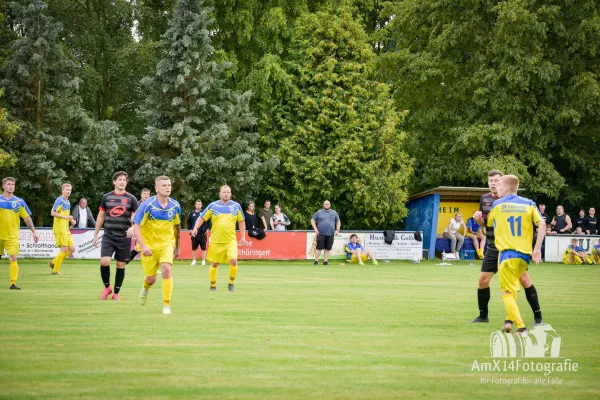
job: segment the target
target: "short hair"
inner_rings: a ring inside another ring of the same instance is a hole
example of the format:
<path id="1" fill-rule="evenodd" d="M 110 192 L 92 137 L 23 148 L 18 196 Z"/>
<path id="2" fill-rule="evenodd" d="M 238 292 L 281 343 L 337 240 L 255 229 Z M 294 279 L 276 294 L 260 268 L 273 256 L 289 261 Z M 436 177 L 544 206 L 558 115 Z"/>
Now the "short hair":
<path id="1" fill-rule="evenodd" d="M 502 171 L 494 169 L 495 170 L 490 170 L 488 173 L 488 177 L 492 177 L 496 175 L 504 176 L 504 173 Z"/>
<path id="2" fill-rule="evenodd" d="M 2 179 L 2 185 L 3 185 L 7 182 L 11 181 L 16 183 L 16 179 L 12 177 L 6 177 Z"/>
<path id="3" fill-rule="evenodd" d="M 512 192 L 516 193 L 519 187 L 519 179 L 517 176 L 509 174 L 510 175 L 506 175 L 502 176 L 502 179 L 505 184 L 510 188 Z"/>
<path id="4" fill-rule="evenodd" d="M 195 203 L 199 202 L 202 203 L 202 201 L 198 199 L 194 201 L 196 202 Z"/>
<path id="5" fill-rule="evenodd" d="M 170 180 L 170 178 L 168 176 L 164 175 L 160 176 L 159 176 L 155 178 L 155 184 L 160 181 L 166 180 Z"/>
<path id="6" fill-rule="evenodd" d="M 220 191 L 224 188 L 229 188 L 231 191 L 231 187 L 229 185 L 225 184 L 221 186 L 219 190 Z"/>
<path id="7" fill-rule="evenodd" d="M 80 199 L 80 203 L 82 200 L 85 200 L 87 203 L 87 199 L 84 197 L 83 197 Z"/>
<path id="8" fill-rule="evenodd" d="M 582 212 L 582 210 L 585 214 L 585 210 L 583 208 L 579 210 L 581 211 L 579 212 Z"/>
<path id="9" fill-rule="evenodd" d="M 266 199 L 263 204 L 267 203 L 267 202 L 271 203 L 272 202 L 268 199 Z"/>
<path id="10" fill-rule="evenodd" d="M 547 206 L 543 203 L 541 203 L 537 205 L 539 206 L 537 207 L 543 206 Z"/>
<path id="11" fill-rule="evenodd" d="M 128 178 L 128 174 L 124 171 L 118 171 L 114 173 L 112 177 L 112 180 L 115 181 L 121 176 L 125 176 L 126 180 Z"/>
<path id="12" fill-rule="evenodd" d="M 358 235 L 356 234 L 351 234 L 350 237 L 351 240 L 353 237 L 357 237 L 358 239 Z"/>
<path id="13" fill-rule="evenodd" d="M 66 183 L 62 183 L 61 188 L 61 189 L 65 187 L 66 186 L 72 186 L 72 184 L 68 182 L 64 182 Z"/>
<path id="14" fill-rule="evenodd" d="M 573 242 L 574 241 L 578 241 L 578 239 L 576 238 L 572 238 L 571 241 Z"/>
<path id="15" fill-rule="evenodd" d="M 563 208 L 564 211 L 564 206 L 562 205 L 557 205 L 557 209 L 559 207 Z"/>
<path id="16" fill-rule="evenodd" d="M 141 193 L 145 193 L 146 192 L 150 193 L 151 192 L 150 189 L 146 188 L 143 188 L 141 191 Z"/>

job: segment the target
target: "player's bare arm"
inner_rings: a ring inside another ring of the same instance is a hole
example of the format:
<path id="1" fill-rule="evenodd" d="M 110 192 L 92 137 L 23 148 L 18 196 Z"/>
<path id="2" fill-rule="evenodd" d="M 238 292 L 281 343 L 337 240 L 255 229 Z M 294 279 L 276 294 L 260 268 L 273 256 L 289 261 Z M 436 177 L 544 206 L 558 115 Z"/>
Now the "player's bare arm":
<path id="1" fill-rule="evenodd" d="M 536 241 L 532 255 L 532 259 L 537 265 L 541 260 L 541 248 L 544 240 L 546 228 L 546 224 L 544 220 L 543 219 L 539 221 L 538 226 L 538 232 Z"/>
<path id="2" fill-rule="evenodd" d="M 244 220 L 243 220 L 239 222 L 240 236 L 240 240 L 241 242 L 245 242 L 246 240 L 245 234 L 246 230 L 246 225 Z"/>
<path id="3" fill-rule="evenodd" d="M 174 258 L 177 258 L 180 254 L 180 238 L 181 226 L 182 225 L 178 224 L 174 225 L 175 245 L 174 254 Z"/>
<path id="4" fill-rule="evenodd" d="M 197 232 L 200 226 L 204 223 L 204 219 L 201 217 L 199 217 L 190 234 L 194 237 L 197 235 Z"/>
<path id="5" fill-rule="evenodd" d="M 26 225 L 30 230 L 32 233 L 34 239 L 34 243 L 37 243 L 39 239 L 39 237 L 35 229 L 34 225 L 30 216 L 27 217 L 23 219 Z"/>
<path id="6" fill-rule="evenodd" d="M 134 234 L 135 238 L 141 249 L 143 254 L 146 256 L 150 256 L 152 255 L 152 251 L 145 245 L 141 232 L 141 228 L 139 224 L 135 224 L 134 227 Z"/>
<path id="7" fill-rule="evenodd" d="M 94 247 L 98 247 L 98 236 L 100 228 L 102 227 L 105 220 L 105 211 L 100 210 L 96 220 L 93 242 Z"/>

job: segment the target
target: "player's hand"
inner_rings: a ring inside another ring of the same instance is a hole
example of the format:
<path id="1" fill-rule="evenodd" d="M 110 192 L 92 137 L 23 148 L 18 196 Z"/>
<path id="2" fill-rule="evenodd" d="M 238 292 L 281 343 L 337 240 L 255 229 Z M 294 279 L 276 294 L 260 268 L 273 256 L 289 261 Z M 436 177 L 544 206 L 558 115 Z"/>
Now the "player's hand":
<path id="1" fill-rule="evenodd" d="M 177 259 L 178 258 L 180 254 L 180 250 L 179 248 L 175 248 L 174 251 L 174 256 L 173 254 L 174 259 Z"/>
<path id="2" fill-rule="evenodd" d="M 197 233 L 197 229 L 194 228 L 190 233 L 190 234 L 192 237 L 196 237 Z"/>
<path id="3" fill-rule="evenodd" d="M 247 245 L 246 239 L 245 235 L 240 237 L 240 241 L 239 241 L 241 245 Z"/>
<path id="4" fill-rule="evenodd" d="M 142 254 L 146 256 L 152 256 L 152 251 L 146 246 L 142 246 L 141 251 L 142 249 Z"/>
<path id="5" fill-rule="evenodd" d="M 538 265 L 541 260 L 541 250 L 537 249 L 535 251 L 534 249 L 532 256 L 532 260 Z"/>
<path id="6" fill-rule="evenodd" d="M 134 229 L 132 225 L 129 229 L 127 229 L 126 233 L 126 237 L 128 238 L 132 238 L 134 235 Z"/>
<path id="7" fill-rule="evenodd" d="M 96 235 L 94 235 L 93 242 L 93 246 L 97 248 L 98 246 L 98 236 Z"/>
<path id="8" fill-rule="evenodd" d="M 71 215 L 70 220 L 71 225 L 75 225 L 76 223 L 76 221 Z"/>
<path id="9" fill-rule="evenodd" d="M 33 236 L 33 240 L 35 244 L 37 244 L 39 240 L 39 236 L 35 230 L 32 234 Z"/>
<path id="10" fill-rule="evenodd" d="M 473 215 L 473 219 L 482 219 L 483 215 L 481 211 L 476 211 Z"/>
<path id="11" fill-rule="evenodd" d="M 319 231 L 320 230 L 316 229 L 314 231 L 317 236 L 319 235 Z"/>
<path id="12" fill-rule="evenodd" d="M 334 236 L 335 236 L 339 235 L 339 231 L 337 230 L 334 231 Z"/>

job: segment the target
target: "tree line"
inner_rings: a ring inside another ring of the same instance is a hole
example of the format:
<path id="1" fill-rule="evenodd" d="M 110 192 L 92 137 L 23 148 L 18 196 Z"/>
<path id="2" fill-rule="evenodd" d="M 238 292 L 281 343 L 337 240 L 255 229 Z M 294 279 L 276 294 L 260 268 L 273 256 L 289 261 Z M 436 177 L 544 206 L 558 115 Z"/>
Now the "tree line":
<path id="1" fill-rule="evenodd" d="M 63 181 L 72 182 L 75 198 L 86 196 L 93 207 L 110 187 L 111 174 L 118 169 L 130 173 L 130 192 L 151 186 L 155 175 L 167 174 L 174 180 L 173 196 L 189 210 L 197 197 L 206 203 L 216 198 L 220 184 L 230 184 L 237 201 L 270 199 L 281 204 L 296 228 L 307 228 L 311 214 L 328 198 L 349 229 L 397 227 L 405 216 L 408 195 L 436 186 L 482 186 L 489 168 L 519 175 L 529 196 L 551 205 L 562 202 L 583 207 L 598 205 L 600 186 L 600 82 L 600 5 L 594 0 L 523 1 L 361 0 L 220 0 L 25 0 L 14 2 L 0 0 L 0 175 L 17 177 L 18 194 L 29 202 L 37 224 L 43 224 Z"/>

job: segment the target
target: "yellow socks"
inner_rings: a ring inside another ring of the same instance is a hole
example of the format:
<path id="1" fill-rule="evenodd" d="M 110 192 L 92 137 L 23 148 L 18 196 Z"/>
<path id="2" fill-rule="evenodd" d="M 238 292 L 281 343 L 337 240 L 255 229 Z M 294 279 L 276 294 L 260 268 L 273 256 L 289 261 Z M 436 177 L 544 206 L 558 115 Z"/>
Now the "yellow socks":
<path id="1" fill-rule="evenodd" d="M 10 262 L 9 266 L 10 286 L 15 285 L 18 277 L 18 273 L 19 269 L 17 261 L 13 261 L 15 262 Z"/>
<path id="2" fill-rule="evenodd" d="M 55 259 L 53 261 L 54 266 L 53 271 L 54 273 L 59 272 L 60 269 L 65 258 L 69 256 L 71 254 L 68 250 L 66 253 L 60 252 L 59 253 Z"/>
<path id="3" fill-rule="evenodd" d="M 152 285 L 148 284 L 145 277 L 143 279 L 143 286 L 146 291 L 148 291 L 150 289 Z"/>
<path id="4" fill-rule="evenodd" d="M 163 278 L 162 281 L 163 298 L 163 302 L 164 306 L 170 306 L 171 297 L 173 288 L 173 282 L 172 278 Z"/>
<path id="5" fill-rule="evenodd" d="M 209 275 L 210 285 L 211 287 L 215 287 L 216 285 L 218 269 L 218 267 L 213 267 L 212 265 L 209 269 Z"/>
<path id="6" fill-rule="evenodd" d="M 484 257 L 484 253 L 483 249 L 479 248 L 481 249 L 477 249 L 476 252 L 480 259 L 483 259 Z"/>
<path id="7" fill-rule="evenodd" d="M 237 265 L 235 266 L 230 265 L 229 272 L 229 284 L 233 284 L 235 280 L 238 271 L 238 267 Z"/>
<path id="8" fill-rule="evenodd" d="M 508 293 L 503 293 L 502 297 L 505 307 L 507 314 L 507 319 L 512 321 L 516 324 L 519 329 L 525 327 L 518 308 L 516 301 L 516 294 Z"/>

